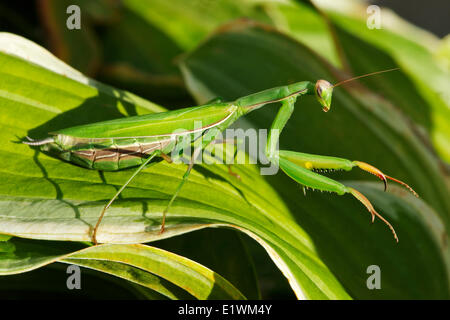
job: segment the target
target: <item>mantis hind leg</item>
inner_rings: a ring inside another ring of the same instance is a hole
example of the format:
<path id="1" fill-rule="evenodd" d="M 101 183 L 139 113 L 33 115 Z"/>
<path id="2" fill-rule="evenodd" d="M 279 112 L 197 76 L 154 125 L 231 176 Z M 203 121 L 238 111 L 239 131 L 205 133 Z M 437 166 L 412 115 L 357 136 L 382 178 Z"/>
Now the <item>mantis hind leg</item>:
<path id="1" fill-rule="evenodd" d="M 202 149 L 201 147 L 197 147 L 193 152 L 187 169 L 185 173 L 182 178 L 182 179 L 175 192 L 172 196 L 167 206 L 163 212 L 162 216 L 162 220 L 160 229 L 159 234 L 161 234 L 164 232 L 165 228 L 166 215 L 174 201 L 175 200 L 184 184 L 187 180 L 194 165 L 194 162 L 198 155 L 201 151 Z"/>
<path id="2" fill-rule="evenodd" d="M 135 177 L 139 172 L 147 166 L 149 162 L 157 156 L 162 156 L 168 162 L 170 158 L 159 150 L 157 150 L 150 154 L 150 155 L 146 160 L 144 163 L 139 166 L 128 180 L 122 186 L 111 199 L 103 208 L 101 213 L 93 230 L 92 237 L 92 241 L 96 246 L 97 242 L 97 232 L 101 222 L 107 210 L 117 198 L 120 194 L 129 184 Z"/>
<path id="3" fill-rule="evenodd" d="M 319 174 L 313 171 L 334 170 L 344 170 L 348 171 L 356 166 L 377 176 L 382 179 L 386 186 L 386 179 L 390 179 L 399 183 L 411 190 L 417 197 L 417 194 L 406 184 L 401 181 L 386 175 L 376 168 L 366 163 L 358 161 L 351 161 L 346 159 L 308 154 L 281 150 L 279 153 L 279 164 L 281 168 L 286 174 L 299 183 L 310 188 L 323 191 L 334 192 L 340 195 L 350 193 L 364 205 L 372 216 L 372 223 L 376 216 L 385 223 L 391 230 L 397 243 L 398 238 L 394 229 L 391 224 L 376 211 L 368 199 L 362 194 L 354 188 L 348 187 L 339 182 Z"/>

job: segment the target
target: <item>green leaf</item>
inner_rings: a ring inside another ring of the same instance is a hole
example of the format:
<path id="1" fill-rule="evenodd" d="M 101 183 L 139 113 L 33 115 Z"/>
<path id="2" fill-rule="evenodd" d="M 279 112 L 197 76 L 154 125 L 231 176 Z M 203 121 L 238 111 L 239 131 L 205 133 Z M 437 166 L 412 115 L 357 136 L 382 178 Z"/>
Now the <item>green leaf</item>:
<path id="1" fill-rule="evenodd" d="M 450 295 L 449 271 L 450 267 L 450 256 L 447 246 L 448 237 L 445 227 L 434 210 L 422 201 L 409 194 L 400 187 L 389 185 L 389 193 L 384 192 L 381 184 L 374 182 L 341 181 L 345 184 L 354 187 L 368 197 L 378 212 L 391 222 L 395 228 L 400 240 L 398 244 L 393 240 L 392 235 L 386 225 L 376 218 L 374 225 L 370 224 L 370 216 L 358 201 L 349 196 L 342 197 L 314 192 L 307 192 L 306 197 L 298 196 L 294 187 L 294 182 L 278 177 L 285 187 L 284 194 L 290 199 L 292 207 L 300 224 L 311 236 L 321 258 L 337 277 L 354 299 L 448 299 Z M 369 290 L 366 283 L 371 274 L 367 270 L 370 265 L 380 266 L 381 278 L 381 290 Z"/>
<path id="2" fill-rule="evenodd" d="M 122 278 L 150 289 L 170 299 L 190 299 L 194 297 L 200 299 L 241 299 L 246 298 L 226 280 L 216 273 L 205 267 L 191 260 L 164 250 L 143 245 L 107 245 L 84 248 L 79 243 L 49 242 L 15 238 L 9 242 L 10 246 L 8 252 L 0 251 L 0 275 L 10 275 L 30 271 L 47 265 L 54 262 L 62 262 L 70 264 L 75 264 Z"/>
<path id="3" fill-rule="evenodd" d="M 100 271 L 105 274 L 110 274 L 140 286 L 137 287 L 151 289 L 147 291 L 157 293 L 167 299 L 177 300 L 180 299 L 194 299 L 194 297 L 175 285 L 168 281 L 155 275 L 151 271 L 153 270 L 146 271 L 134 266 L 117 262 L 100 260 L 98 256 L 88 259 L 66 258 L 59 261 L 69 264 L 74 264 L 97 271 Z M 162 297 L 158 296 L 156 297 L 159 299 Z M 126 248 L 125 251 L 129 251 Z"/>
<path id="4" fill-rule="evenodd" d="M 101 44 L 104 49 L 103 66 L 98 76 L 100 80 L 132 90 L 137 93 L 141 93 L 148 96 L 157 97 L 165 96 L 172 99 L 186 93 L 181 75 L 173 62 L 174 58 L 182 53 L 180 48 L 160 30 L 154 27 L 146 21 L 138 14 L 124 7 L 117 21 L 106 29 L 101 39 Z"/>
<path id="5" fill-rule="evenodd" d="M 271 1 L 265 2 L 266 6 L 266 10 L 271 18 L 274 25 L 278 30 L 288 35 L 293 37 L 297 40 L 315 51 L 318 55 L 322 56 L 335 66 L 341 65 L 337 55 L 336 48 L 334 47 L 332 35 L 329 31 L 327 23 L 309 3 L 309 1 L 302 1 L 307 3 L 300 1 Z"/>
<path id="6" fill-rule="evenodd" d="M 0 234 L 0 242 L 7 241 L 11 238 L 11 236 L 2 234 Z"/>
<path id="7" fill-rule="evenodd" d="M 155 242 L 154 245 L 158 247 L 183 256 L 195 261 L 213 270 L 225 278 L 242 292 L 248 299 L 253 300 L 261 298 L 257 281 L 257 270 L 249 256 L 246 245 L 243 242 L 242 236 L 239 232 L 228 229 L 205 229 L 183 235 L 182 237 L 175 237 Z"/>
<path id="8" fill-rule="evenodd" d="M 55 240 L 90 241 L 92 228 L 99 216 L 101 209 L 117 190 L 131 175 L 132 170 L 103 173 L 78 167 L 48 156 L 20 143 L 21 138 L 27 135 L 35 138 L 45 137 L 47 132 L 74 125 L 159 110 L 157 106 L 128 93 L 98 83 L 89 79 L 83 83 L 50 71 L 16 56 L 8 54 L 0 47 L 0 79 L 1 137 L 0 154 L 3 164 L 0 174 L 4 182 L 0 187 L 0 232 L 24 238 Z M 241 180 L 229 175 L 227 167 L 222 165 L 212 165 L 195 168 L 167 216 L 166 231 L 159 236 L 161 215 L 186 170 L 186 166 L 160 162 L 143 171 L 122 194 L 120 199 L 108 211 L 100 227 L 97 239 L 101 242 L 130 243 L 146 242 L 173 236 L 207 227 L 231 227 L 246 233 L 263 246 L 289 281 L 297 296 L 303 298 L 349 298 L 347 293 L 317 255 L 308 235 L 299 227 L 278 195 L 264 180 L 255 166 L 237 166 L 234 170 L 240 175 Z"/>
<path id="9" fill-rule="evenodd" d="M 161 32 L 157 39 L 163 35 L 174 42 L 180 48 L 187 50 L 192 49 L 202 41 L 208 34 L 221 25 L 232 20 L 240 18 L 247 18 L 272 25 L 278 29 L 292 36 L 316 50 L 335 64 L 340 65 L 333 45 L 332 38 L 324 21 L 310 5 L 306 5 L 297 1 L 255 0 L 188 1 L 178 0 L 169 1 L 159 0 L 125 0 L 123 4 L 125 12 L 134 15 L 134 19 L 142 22 L 142 28 L 146 24 L 147 33 L 153 34 L 155 29 Z M 166 52 L 167 47 L 161 44 L 156 47 L 149 48 L 148 41 L 137 43 L 133 46 L 139 48 L 146 46 L 150 56 L 159 55 Z M 151 63 L 155 59 L 151 59 L 146 63 Z"/>
<path id="10" fill-rule="evenodd" d="M 191 1 L 175 0 L 171 1 L 159 0 L 125 0 L 124 6 L 131 11 L 156 28 L 162 31 L 176 42 L 179 47 L 185 50 L 191 49 L 212 30 L 231 19 L 247 16 L 257 17 L 264 21 L 269 21 L 268 16 L 255 8 L 255 1 L 243 0 L 238 2 L 234 0 L 208 1 Z"/>
<path id="11" fill-rule="evenodd" d="M 170 291 L 162 290 L 163 284 L 158 281 L 154 287 L 148 284 L 152 282 L 145 278 L 141 280 L 142 275 L 134 270 L 130 271 L 130 268 L 124 268 L 124 266 L 105 263 L 101 263 L 102 261 L 113 262 L 118 262 L 125 265 L 130 265 L 144 271 L 150 272 L 184 289 L 193 296 L 199 299 L 244 299 L 246 298 L 226 280 L 216 273 L 193 261 L 169 252 L 156 248 L 144 245 L 101 245 L 88 248 L 73 254 L 69 258 L 62 260 L 68 263 L 76 263 L 88 267 L 114 274 L 137 283 L 145 283 L 148 287 L 153 288 L 160 293 L 172 298 L 175 298 Z M 148 278 L 150 274 L 144 274 Z M 87 262 L 83 262 L 86 258 Z"/>
<path id="12" fill-rule="evenodd" d="M 386 298 L 405 297 L 427 298 L 430 291 L 437 297 L 445 298 L 449 297 L 448 274 L 448 250 L 445 250 L 450 210 L 448 191 L 439 164 L 415 133 L 414 125 L 407 119 L 390 103 L 379 98 L 369 91 L 340 87 L 335 89 L 331 111 L 324 115 L 315 97 L 302 97 L 297 101 L 296 110 L 281 135 L 280 148 L 365 161 L 374 165 L 391 176 L 402 179 L 415 188 L 421 197 L 429 205 L 429 209 L 424 210 L 406 206 L 401 198 L 394 201 L 388 194 L 385 198 L 373 196 L 365 189 L 369 198 L 380 213 L 393 223 L 400 237 L 400 246 L 396 245 L 385 225 L 370 228 L 367 212 L 363 206 L 354 199 L 334 195 L 302 197 L 300 188 L 280 173 L 271 179 L 272 184 L 283 197 L 300 225 L 311 236 L 320 256 L 354 298 L 360 298 L 377 295 L 368 291 L 365 285 L 367 263 L 388 265 L 389 281 L 385 285 L 389 290 L 379 292 L 380 297 Z M 182 61 L 181 65 L 188 87 L 200 103 L 217 96 L 230 100 L 265 89 L 304 80 L 328 79 L 334 83 L 337 71 L 304 46 L 266 26 L 240 21 L 223 27 Z M 268 128 L 277 110 L 276 106 L 270 106 L 261 111 L 256 111 L 247 118 L 260 127 Z M 333 178 L 368 179 L 367 173 L 355 170 L 348 173 L 334 174 Z M 419 258 L 421 254 L 433 256 L 426 259 L 436 261 L 433 265 L 433 271 L 418 280 L 420 270 L 430 268 L 428 262 Z M 430 235 L 429 220 L 437 222 L 441 226 Z M 415 279 L 415 286 L 430 289 L 426 291 L 417 290 L 406 282 Z M 414 222 L 403 223 L 409 215 Z M 395 208 L 402 206 L 401 210 L 392 211 L 390 204 Z M 408 245 L 417 242 L 419 249 Z M 343 263 L 351 271 L 345 273 Z M 418 266 L 409 270 L 405 266 Z M 389 190 L 394 189 L 390 183 Z M 438 283 L 445 284 L 443 288 Z"/>
<path id="13" fill-rule="evenodd" d="M 8 275 L 21 273 L 33 270 L 57 261 L 61 258 L 73 252 L 85 247 L 77 243 L 52 242 L 50 246 L 48 241 L 32 241 L 24 239 L 14 238 L 5 243 L 1 243 L 3 250 L 0 250 L 0 275 Z M 8 250 L 4 250 L 6 245 Z"/>
<path id="14" fill-rule="evenodd" d="M 81 268 L 81 290 L 68 290 L 67 283 L 70 274 L 67 273 L 67 265 L 58 263 L 49 265 L 30 272 L 0 277 L 0 296 L 3 300 L 24 299 L 56 299 L 54 300 L 69 299 L 110 300 L 149 299 L 164 299 L 165 297 L 152 290 L 131 283 L 104 273 L 100 273 L 89 269 Z"/>

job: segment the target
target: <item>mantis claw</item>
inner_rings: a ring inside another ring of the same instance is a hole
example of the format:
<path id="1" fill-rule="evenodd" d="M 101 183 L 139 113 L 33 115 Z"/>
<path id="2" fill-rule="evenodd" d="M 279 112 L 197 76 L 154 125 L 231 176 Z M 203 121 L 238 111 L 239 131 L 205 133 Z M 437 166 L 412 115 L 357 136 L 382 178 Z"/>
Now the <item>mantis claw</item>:
<path id="1" fill-rule="evenodd" d="M 372 216 L 372 224 L 374 221 L 376 215 L 380 220 L 381 220 L 389 227 L 392 232 L 397 243 L 399 242 L 399 240 L 395 231 L 395 230 L 392 225 L 375 210 L 369 200 L 362 194 L 358 191 L 350 187 L 349 188 L 349 192 L 364 205 Z"/>
<path id="2" fill-rule="evenodd" d="M 169 206 L 164 210 L 162 217 L 162 220 L 160 229 L 158 235 L 164 234 L 163 233 L 165 230 L 165 226 L 166 214 L 168 210 Z"/>
<path id="3" fill-rule="evenodd" d="M 162 224 L 160 230 L 158 234 L 160 235 L 164 232 L 165 228 L 164 224 L 163 226 Z"/>
<path id="4" fill-rule="evenodd" d="M 98 243 L 96 237 L 95 230 L 93 230 L 93 234 L 91 238 L 91 241 L 94 245 L 95 247 Z"/>
<path id="5" fill-rule="evenodd" d="M 387 179 L 391 180 L 400 184 L 409 190 L 414 196 L 419 197 L 417 193 L 407 184 L 402 181 L 384 174 L 384 173 L 380 171 L 380 170 L 373 166 L 364 162 L 358 161 L 353 161 L 353 163 L 361 169 L 370 173 L 376 176 L 382 180 L 384 184 L 384 191 L 388 190 L 387 189 Z"/>
<path id="6" fill-rule="evenodd" d="M 373 166 L 364 162 L 358 161 L 354 161 L 353 163 L 359 167 L 359 168 L 376 176 L 383 181 L 384 185 L 384 191 L 388 190 L 387 189 L 387 181 L 386 177 L 380 170 Z"/>
<path id="7" fill-rule="evenodd" d="M 419 197 L 419 195 L 407 184 L 402 181 L 399 180 L 392 177 L 386 175 L 386 179 L 387 178 L 398 183 L 402 185 L 406 188 L 412 193 L 413 193 L 414 196 Z"/>

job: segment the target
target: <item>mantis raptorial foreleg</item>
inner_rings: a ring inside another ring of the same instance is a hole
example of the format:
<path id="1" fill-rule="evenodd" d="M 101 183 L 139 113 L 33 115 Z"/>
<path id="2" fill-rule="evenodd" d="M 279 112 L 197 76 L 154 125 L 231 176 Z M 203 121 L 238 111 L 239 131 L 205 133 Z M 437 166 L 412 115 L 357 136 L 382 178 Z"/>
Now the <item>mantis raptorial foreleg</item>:
<path id="1" fill-rule="evenodd" d="M 375 216 L 379 217 L 382 221 L 386 223 L 393 233 L 395 239 L 398 243 L 398 238 L 394 229 L 391 224 L 376 211 L 368 199 L 362 194 L 354 188 L 348 187 L 339 182 L 314 172 L 313 170 L 348 170 L 347 164 L 341 167 L 342 162 L 355 163 L 345 159 L 335 158 L 337 162 L 329 161 L 330 166 L 324 166 L 323 159 L 325 157 L 308 154 L 300 154 L 298 155 L 306 156 L 308 160 L 300 165 L 298 162 L 291 161 L 297 156 L 295 152 L 284 151 L 280 151 L 280 166 L 286 174 L 297 182 L 309 188 L 323 191 L 334 192 L 339 195 L 343 195 L 346 193 L 350 193 L 364 205 L 372 216 L 372 222 L 374 222 Z M 287 152 L 288 154 L 295 157 L 286 157 Z M 313 159 L 317 157 L 317 162 Z"/>
<path id="2" fill-rule="evenodd" d="M 281 102 L 282 105 L 279 110 L 272 124 L 268 135 L 268 139 L 266 147 L 266 157 L 272 162 L 278 163 L 278 145 L 279 139 L 281 132 L 294 111 L 294 107 L 297 97 L 293 96 Z"/>
<path id="3" fill-rule="evenodd" d="M 386 192 L 387 186 L 387 180 L 392 180 L 402 185 L 408 189 L 417 197 L 418 197 L 417 193 L 408 185 L 401 181 L 387 175 L 375 167 L 362 161 L 352 161 L 347 159 L 327 156 L 317 155 L 283 150 L 279 150 L 279 156 L 298 165 L 303 168 L 318 172 L 340 170 L 349 171 L 356 167 L 357 167 L 376 176 L 383 181 Z"/>
<path id="4" fill-rule="evenodd" d="M 345 159 L 283 150 L 277 151 L 278 142 L 281 131 L 286 124 L 294 109 L 295 98 L 290 98 L 283 101 L 280 109 L 272 125 L 269 135 L 266 151 L 266 155 L 270 160 L 278 163 L 281 168 L 286 174 L 297 182 L 306 187 L 323 191 L 334 192 L 340 195 L 350 193 L 364 205 L 371 214 L 373 223 L 376 215 L 389 226 L 397 242 L 398 238 L 395 231 L 391 224 L 376 211 L 368 199 L 362 194 L 354 188 L 348 187 L 339 182 L 319 174 L 313 171 L 343 170 L 348 171 L 355 167 L 359 168 L 377 176 L 384 182 L 386 191 L 387 179 L 389 179 L 399 183 L 406 187 L 417 196 L 417 194 L 406 184 L 396 179 L 386 175 L 373 166 L 361 161 L 352 161 Z"/>

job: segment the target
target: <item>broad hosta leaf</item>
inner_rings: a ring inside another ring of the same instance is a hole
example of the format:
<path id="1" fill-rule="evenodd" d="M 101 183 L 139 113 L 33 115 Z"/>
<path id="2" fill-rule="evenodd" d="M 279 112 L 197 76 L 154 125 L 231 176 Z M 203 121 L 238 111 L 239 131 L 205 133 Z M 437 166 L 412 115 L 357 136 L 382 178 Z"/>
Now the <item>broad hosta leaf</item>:
<path id="1" fill-rule="evenodd" d="M 2 143 L 0 153 L 4 163 L 0 172 L 3 182 L 0 188 L 0 233 L 34 239 L 90 241 L 90 232 L 103 206 L 131 174 L 132 170 L 104 173 L 84 169 L 47 156 L 19 142 L 26 134 L 36 139 L 45 136 L 47 132 L 74 125 L 157 110 L 156 106 L 128 93 L 89 81 L 87 85 L 50 71 L 0 50 L 1 126 Z M 233 227 L 246 233 L 263 245 L 276 264 L 288 279 L 298 297 L 317 298 L 348 298 L 347 293 L 318 257 L 308 236 L 295 222 L 283 202 L 261 176 L 258 169 L 253 166 L 239 166 L 234 170 L 240 175 L 241 181 L 230 175 L 225 165 L 212 165 L 196 168 L 173 205 L 167 218 L 166 232 L 159 236 L 161 214 L 187 168 L 184 164 L 177 165 L 161 162 L 150 167 L 138 176 L 108 212 L 99 229 L 98 238 L 99 242 L 134 243 L 156 240 L 207 227 Z"/>
<path id="2" fill-rule="evenodd" d="M 248 253 L 247 246 L 243 243 L 242 234 L 236 231 L 227 229 L 209 229 L 209 228 L 186 234 L 181 237 L 175 237 L 155 242 L 155 246 L 183 256 L 199 263 L 213 270 L 225 278 L 232 284 L 240 290 L 245 297 L 252 300 L 261 298 L 257 280 L 257 272 L 259 276 L 259 265 L 256 267 L 248 257 Z"/>
<path id="3" fill-rule="evenodd" d="M 56 242 L 49 246 L 45 246 L 46 241 L 33 241 L 14 238 L 7 242 L 0 243 L 0 275 L 10 275 L 30 271 L 53 262 L 70 253 L 79 250 L 85 246 L 77 243 L 70 243 Z"/>
<path id="4" fill-rule="evenodd" d="M 74 13 L 68 14 L 65 10 L 75 3 L 65 0 L 59 1 L 43 0 L 38 2 L 41 20 L 50 35 L 49 40 L 52 52 L 72 66 L 85 73 L 111 84 L 118 85 L 149 96 L 176 100 L 186 95 L 181 76 L 172 60 L 182 52 L 177 45 L 160 30 L 149 24 L 121 3 L 101 0 L 82 0 L 76 2 L 81 14 L 80 29 L 74 30 L 68 28 L 66 24 L 74 21 Z"/>
<path id="5" fill-rule="evenodd" d="M 62 262 L 70 264 L 76 264 L 87 268 L 104 272 L 130 281 L 157 292 L 170 299 L 190 299 L 194 298 L 203 299 L 241 299 L 246 298 L 226 280 L 216 273 L 205 267 L 191 260 L 158 248 L 142 245 L 106 245 L 84 248 L 78 243 L 69 244 L 61 242 L 36 241 L 14 238 L 8 242 L 9 248 L 0 252 L 0 275 L 10 275 L 32 270 L 56 262 Z"/>
<path id="6" fill-rule="evenodd" d="M 214 272 L 191 260 L 163 250 L 144 245 L 102 245 L 85 249 L 63 260 L 69 263 L 74 263 L 91 268 L 114 274 L 140 284 L 144 284 L 153 289 L 153 287 L 147 284 L 152 282 L 145 278 L 154 274 L 184 289 L 193 296 L 198 299 L 246 299 L 243 295 L 226 280 Z M 166 295 L 171 298 L 175 298 L 169 289 L 163 290 L 164 286 L 154 275 L 154 289 L 160 293 Z M 101 261 L 112 262 L 119 262 L 119 265 L 104 263 Z M 124 267 L 133 265 L 137 271 Z M 140 270 L 148 271 L 144 275 Z"/>
<path id="7" fill-rule="evenodd" d="M 101 44 L 104 49 L 103 65 L 99 73 L 99 77 L 108 83 L 127 88 L 134 92 L 158 97 L 164 96 L 171 97 L 179 97 L 181 92 L 186 95 L 181 75 L 173 60 L 182 53 L 180 48 L 160 30 L 151 25 L 136 13 L 125 7 L 121 11 L 120 16 L 115 23 L 106 28 L 105 32 L 101 39 Z"/>
<path id="8" fill-rule="evenodd" d="M 314 97 L 302 97 L 297 101 L 296 110 L 282 133 L 280 148 L 361 160 L 371 163 L 390 175 L 400 178 L 414 187 L 431 208 L 424 210 L 407 207 L 401 199 L 394 200 L 402 207 L 401 213 L 391 211 L 392 196 L 387 195 L 385 199 L 368 195 L 378 210 L 393 222 L 399 233 L 400 245 L 395 245 L 387 228 L 381 224 L 375 228 L 362 224 L 348 232 L 348 224 L 360 221 L 359 213 L 366 216 L 365 223 L 369 219 L 366 211 L 356 200 L 333 195 L 310 199 L 300 196 L 301 190 L 280 174 L 273 178 L 275 187 L 284 197 L 299 223 L 313 238 L 321 256 L 333 270 L 338 263 L 336 258 L 329 258 L 338 254 L 347 257 L 342 261 L 349 261 L 348 270 L 359 271 L 352 276 L 342 271 L 343 262 L 339 262 L 339 278 L 352 295 L 357 298 L 370 297 L 363 280 L 368 261 L 372 264 L 389 263 L 389 280 L 385 286 L 391 289 L 379 292 L 380 297 L 429 297 L 425 291 L 418 291 L 407 284 L 407 279 L 418 279 L 420 271 L 403 269 L 404 265 L 415 265 L 419 269 L 429 270 L 428 275 L 418 287 L 435 286 L 427 291 L 441 297 L 448 297 L 448 251 L 444 245 L 448 238 L 446 231 L 449 225 L 449 213 L 448 191 L 435 158 L 415 135 L 413 125 L 392 105 L 364 89 L 335 88 L 331 112 L 324 114 Z M 249 93 L 302 80 L 315 80 L 323 78 L 334 81 L 332 74 L 338 73 L 305 47 L 266 26 L 240 21 L 222 28 L 182 61 L 181 66 L 192 94 L 201 102 L 219 96 L 232 100 Z M 269 127 L 277 108 L 273 106 L 255 112 L 249 117 L 252 122 L 262 127 Z M 368 179 L 367 173 L 355 171 L 333 176 L 339 178 Z M 425 221 L 442 219 L 441 227 L 430 235 L 429 225 Z M 418 252 L 432 254 L 429 258 L 439 262 L 432 266 L 425 260 L 419 260 Z M 323 237 L 333 243 L 334 251 L 326 249 L 326 244 L 319 240 Z M 325 237 L 322 219 L 331 225 L 326 231 L 329 236 Z M 414 222 L 414 227 L 405 221 L 408 215 Z M 369 255 L 366 260 L 359 258 L 362 251 Z M 408 245 L 418 241 L 419 249 Z M 350 236 L 342 241 L 334 242 L 344 236 Z M 340 220 L 343 213 L 346 218 L 345 223 Z M 439 282 L 445 283 L 445 288 L 439 287 Z M 433 250 L 423 249 L 429 245 Z"/>
<path id="9" fill-rule="evenodd" d="M 68 290 L 67 282 L 70 275 L 67 272 L 68 265 L 56 263 L 30 272 L 0 277 L 0 300 L 34 299 L 41 300 L 44 298 L 58 300 L 71 299 L 109 300 L 150 299 L 168 299 L 155 291 L 147 288 L 104 273 L 100 273 L 86 268 L 81 268 L 81 290 Z"/>
<path id="10" fill-rule="evenodd" d="M 269 17 L 263 12 L 255 8 L 255 1 L 249 0 L 243 0 L 238 2 L 233 0 L 209 1 L 190 1 L 176 0 L 172 1 L 156 0 L 125 0 L 124 6 L 158 29 L 163 31 L 166 35 L 173 39 L 182 49 L 191 49 L 212 30 L 220 25 L 238 17 L 251 16 L 266 21 L 270 21 Z"/>
<path id="11" fill-rule="evenodd" d="M 271 24 L 277 28 L 303 42 L 312 48 L 318 51 L 335 64 L 339 64 L 333 45 L 331 37 L 323 20 L 311 7 L 297 1 L 257 0 L 232 0 L 210 1 L 191 1 L 175 0 L 171 1 L 155 0 L 127 0 L 122 3 L 125 9 L 135 14 L 135 19 L 147 23 L 147 29 L 151 27 L 161 31 L 167 37 L 171 39 L 181 48 L 185 50 L 193 49 L 197 45 L 213 30 L 223 24 L 238 18 L 250 18 L 257 21 Z M 161 48 L 149 48 L 154 54 L 164 52 L 165 46 Z"/>
<path id="12" fill-rule="evenodd" d="M 293 37 L 315 51 L 321 56 L 325 57 L 330 62 L 337 66 L 342 65 L 338 58 L 336 50 L 333 44 L 332 36 L 326 22 L 323 18 L 309 3 L 309 1 L 298 1 L 292 0 L 290 1 L 279 1 L 265 2 L 268 7 L 266 10 L 268 13 L 277 29 Z"/>

